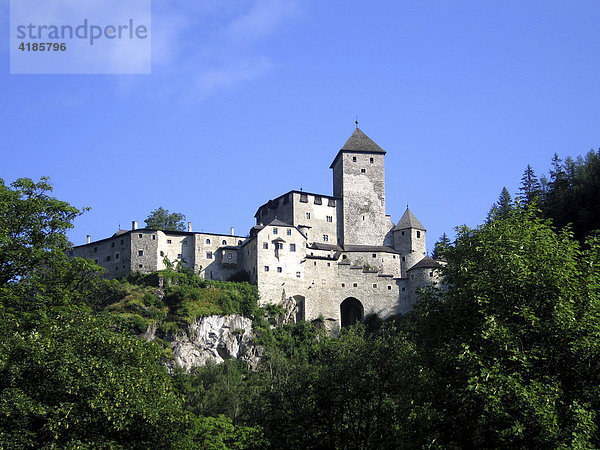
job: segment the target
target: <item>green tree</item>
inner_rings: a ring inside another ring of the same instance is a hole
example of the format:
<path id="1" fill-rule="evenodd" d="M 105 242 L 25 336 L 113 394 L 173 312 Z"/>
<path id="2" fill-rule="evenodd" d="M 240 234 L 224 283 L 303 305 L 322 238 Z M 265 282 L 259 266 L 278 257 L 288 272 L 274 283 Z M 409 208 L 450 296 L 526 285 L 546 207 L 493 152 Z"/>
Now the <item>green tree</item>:
<path id="1" fill-rule="evenodd" d="M 503 187 L 497 202 L 493 205 L 488 213 L 488 222 L 498 218 L 506 217 L 512 209 L 513 205 L 510 194 L 507 188 Z"/>
<path id="2" fill-rule="evenodd" d="M 173 231 L 185 231 L 185 215 L 180 213 L 175 212 L 171 213 L 163 208 L 160 207 L 150 213 L 148 217 L 145 219 L 146 227 L 153 229 Z"/>
<path id="3" fill-rule="evenodd" d="M 436 444 L 441 447 L 522 447 L 527 448 L 554 447 L 597 448 L 600 444 L 598 425 L 600 378 L 597 369 L 600 363 L 600 248 L 598 239 L 590 240 L 590 250 L 582 252 L 568 231 L 557 233 L 533 211 L 519 208 L 476 229 L 460 228 L 455 245 L 445 252 L 448 265 L 443 270 L 447 285 L 446 289 L 427 294 L 410 315 L 406 325 L 423 365 L 429 370 L 427 395 L 418 403 L 432 405 L 420 421 L 422 445 Z"/>
<path id="4" fill-rule="evenodd" d="M 434 249 L 432 255 L 435 260 L 442 258 L 445 250 L 451 246 L 451 242 L 446 233 L 444 232 L 442 235 L 434 245 Z"/>
<path id="5" fill-rule="evenodd" d="M 541 186 L 540 182 L 535 173 L 531 165 L 527 165 L 527 167 L 525 170 L 521 179 L 521 185 L 519 190 L 519 194 L 520 200 L 522 205 L 526 206 L 538 200 L 541 194 Z"/>

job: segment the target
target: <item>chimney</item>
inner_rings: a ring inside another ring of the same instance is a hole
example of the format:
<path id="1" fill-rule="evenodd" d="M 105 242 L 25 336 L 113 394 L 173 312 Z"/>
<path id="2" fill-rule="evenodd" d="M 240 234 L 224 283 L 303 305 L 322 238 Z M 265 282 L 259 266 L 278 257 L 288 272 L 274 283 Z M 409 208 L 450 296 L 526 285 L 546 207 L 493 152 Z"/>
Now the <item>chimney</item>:
<path id="1" fill-rule="evenodd" d="M 86 240 L 87 242 L 85 243 L 90 244 L 91 242 L 91 236 L 89 235 L 86 236 Z"/>
<path id="2" fill-rule="evenodd" d="M 132 230 L 137 230 L 138 226 L 138 225 L 137 221 L 132 221 Z"/>
<path id="3" fill-rule="evenodd" d="M 192 232 L 192 222 L 188 222 L 187 224 L 188 228 L 188 232 Z"/>
<path id="4" fill-rule="evenodd" d="M 235 227 L 230 227 L 230 235 L 233 236 L 235 235 L 234 228 Z"/>

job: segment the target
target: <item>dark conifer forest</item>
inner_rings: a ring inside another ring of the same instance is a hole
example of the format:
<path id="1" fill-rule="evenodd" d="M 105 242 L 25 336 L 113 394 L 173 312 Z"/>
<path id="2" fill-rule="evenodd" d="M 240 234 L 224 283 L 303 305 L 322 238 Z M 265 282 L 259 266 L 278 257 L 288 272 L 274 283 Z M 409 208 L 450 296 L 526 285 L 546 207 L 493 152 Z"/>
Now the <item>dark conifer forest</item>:
<path id="1" fill-rule="evenodd" d="M 484 223 L 476 228 L 458 227 L 454 241 L 444 235 L 436 246 L 434 255 L 444 262 L 442 287 L 422 291 L 414 309 L 404 316 L 381 319 L 373 315 L 331 337 L 319 321 L 274 327 L 278 307 L 258 308 L 256 287 L 243 282 L 209 282 L 181 268 L 171 267 L 160 274 L 135 274 L 123 280 L 103 279 L 102 269 L 91 261 L 66 256 L 70 245 L 65 234 L 81 211 L 53 197 L 48 180 L 20 179 L 8 185 L 0 181 L 0 448 L 64 448 L 285 449 L 328 448 L 600 448 L 600 234 L 600 152 L 592 151 L 577 159 L 553 157 L 548 175 L 537 176 L 531 165 L 525 169 L 518 193 L 503 189 Z M 256 371 L 233 359 L 187 372 L 167 369 L 172 353 L 160 333 L 175 333 L 199 317 L 215 314 L 238 314 L 252 318 L 256 343 L 265 349 Z M 158 328 L 158 338 L 149 343 L 139 337 L 150 324 Z M 158 275 L 170 281 L 159 291 L 153 281 Z"/>

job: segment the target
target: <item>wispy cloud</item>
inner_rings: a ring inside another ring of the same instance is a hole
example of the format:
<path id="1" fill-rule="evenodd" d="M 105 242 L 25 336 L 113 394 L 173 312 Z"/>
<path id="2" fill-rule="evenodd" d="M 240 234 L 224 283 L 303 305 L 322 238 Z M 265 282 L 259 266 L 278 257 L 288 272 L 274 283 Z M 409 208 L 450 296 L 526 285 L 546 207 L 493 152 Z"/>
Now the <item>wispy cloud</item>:
<path id="1" fill-rule="evenodd" d="M 184 89 L 187 96 L 192 88 L 198 97 L 204 98 L 226 90 L 231 90 L 251 80 L 257 79 L 277 67 L 277 64 L 258 43 L 274 38 L 280 29 L 299 14 L 299 3 L 294 0 L 251 0 L 231 2 L 213 1 L 201 1 L 192 8 L 177 1 L 161 3 L 153 12 L 153 55 L 153 74 L 164 78 L 177 77 L 177 86 Z"/>

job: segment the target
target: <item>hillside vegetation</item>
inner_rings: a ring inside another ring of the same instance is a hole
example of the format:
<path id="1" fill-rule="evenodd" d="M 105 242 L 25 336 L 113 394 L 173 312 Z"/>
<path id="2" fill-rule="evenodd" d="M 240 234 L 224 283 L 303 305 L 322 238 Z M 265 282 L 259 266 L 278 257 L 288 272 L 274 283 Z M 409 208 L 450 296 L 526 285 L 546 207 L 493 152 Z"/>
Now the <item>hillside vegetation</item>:
<path id="1" fill-rule="evenodd" d="M 477 228 L 458 228 L 455 242 L 445 242 L 436 249 L 448 264 L 444 267 L 445 290 L 426 290 L 411 314 L 382 321 L 373 316 L 333 338 L 313 323 L 271 328 L 257 305 L 256 287 L 247 284 L 207 282 L 190 273 L 169 271 L 117 281 L 104 280 L 93 262 L 65 257 L 68 243 L 64 234 L 80 211 L 52 197 L 45 179 L 37 183 L 24 179 L 7 186 L 0 182 L 0 335 L 0 447 L 5 448 L 349 448 L 600 448 L 600 237 L 591 231 L 576 239 L 570 229 L 557 229 L 535 201 L 499 204 L 486 223 Z M 196 316 L 237 313 L 254 318 L 257 338 L 266 350 L 255 373 L 234 359 L 187 373 L 167 373 L 164 364 L 166 346 L 158 342 L 146 343 L 137 336 L 150 324 L 159 324 L 165 332 L 190 323 Z"/>

